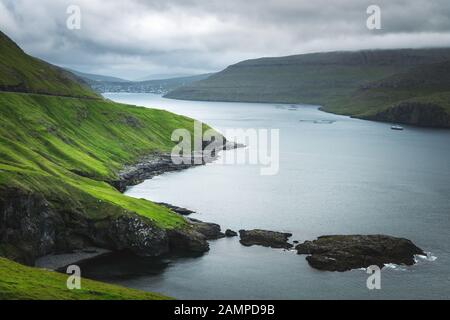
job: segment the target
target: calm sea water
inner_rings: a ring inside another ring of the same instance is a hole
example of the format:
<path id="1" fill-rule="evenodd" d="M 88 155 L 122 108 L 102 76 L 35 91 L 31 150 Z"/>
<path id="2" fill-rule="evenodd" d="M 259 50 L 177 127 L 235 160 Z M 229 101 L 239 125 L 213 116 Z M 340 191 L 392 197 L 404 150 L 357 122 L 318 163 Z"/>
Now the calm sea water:
<path id="1" fill-rule="evenodd" d="M 197 211 L 193 218 L 219 223 L 223 229 L 230 228 L 234 230 L 260 228 L 294 233 L 293 240 L 303 241 L 327 234 L 372 234 L 379 233 L 408 238 L 435 257 L 435 261 L 421 260 L 415 266 L 385 268 L 382 272 L 382 290 L 370 291 L 366 288 L 367 275 L 363 269 L 342 273 L 322 272 L 310 268 L 304 257 L 293 252 L 257 247 L 245 247 L 240 245 L 237 238 L 212 241 L 210 252 L 199 258 L 181 258 L 155 262 L 128 257 L 108 258 L 88 268 L 88 273 L 95 277 L 130 287 L 163 293 L 181 299 L 315 299 L 450 298 L 450 131 L 405 127 L 404 131 L 390 131 L 390 124 L 365 121 L 325 113 L 312 106 L 299 106 L 295 108 L 287 105 L 267 104 L 194 102 L 169 100 L 150 94 L 107 94 L 106 97 L 116 101 L 167 110 L 201 120 L 220 130 L 231 128 L 280 128 L 280 172 L 273 176 L 261 176 L 259 167 L 251 165 L 226 166 L 214 164 L 160 176 L 129 189 L 127 195 L 170 203 Z"/>

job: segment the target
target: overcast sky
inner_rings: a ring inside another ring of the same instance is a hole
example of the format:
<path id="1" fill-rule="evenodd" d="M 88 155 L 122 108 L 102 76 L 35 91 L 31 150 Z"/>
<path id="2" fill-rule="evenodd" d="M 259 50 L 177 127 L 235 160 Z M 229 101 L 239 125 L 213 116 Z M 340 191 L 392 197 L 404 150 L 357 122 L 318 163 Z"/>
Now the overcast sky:
<path id="1" fill-rule="evenodd" d="M 52 63 L 86 72 L 136 79 L 155 74 L 195 74 L 221 70 L 228 65 L 250 58 L 335 50 L 352 50 L 368 48 L 429 47 L 438 46 L 450 46 L 450 0 L 328 0 L 107 0 L 0 0 L 0 28 L 29 53 Z M 366 27 L 367 7 L 371 4 L 377 4 L 381 9 L 382 30 L 370 30 Z M 67 7 L 73 3 L 81 8 L 81 30 L 70 30 L 66 27 Z"/>

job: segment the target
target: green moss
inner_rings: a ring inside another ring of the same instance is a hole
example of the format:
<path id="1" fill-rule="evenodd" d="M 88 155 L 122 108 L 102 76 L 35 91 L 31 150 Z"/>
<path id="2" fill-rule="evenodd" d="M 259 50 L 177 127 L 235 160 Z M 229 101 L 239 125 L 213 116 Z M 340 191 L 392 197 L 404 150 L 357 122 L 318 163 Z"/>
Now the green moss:
<path id="1" fill-rule="evenodd" d="M 0 300 L 163 300 L 168 298 L 162 295 L 134 290 L 112 285 L 102 283 L 86 279 L 81 279 L 81 290 L 71 290 L 67 289 L 66 283 L 68 276 L 60 273 L 48 271 L 40 269 L 27 267 L 0 257 Z"/>

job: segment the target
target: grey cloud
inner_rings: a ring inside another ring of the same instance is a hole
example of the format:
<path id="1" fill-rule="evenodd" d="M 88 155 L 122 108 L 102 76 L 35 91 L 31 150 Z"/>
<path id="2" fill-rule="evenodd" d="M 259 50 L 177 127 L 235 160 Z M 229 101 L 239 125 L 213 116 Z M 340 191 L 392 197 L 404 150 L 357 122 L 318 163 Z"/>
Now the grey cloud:
<path id="1" fill-rule="evenodd" d="M 308 1 L 292 0 L 147 0 L 114 0 L 110 1 L 90 0 L 0 0 L 0 28 L 12 37 L 30 53 L 53 63 L 78 69 L 85 72 L 102 73 L 131 78 L 138 78 L 154 73 L 199 73 L 219 70 L 243 59 L 265 56 L 282 55 L 319 51 L 428 46 L 450 46 L 450 3 L 446 0 L 372 0 Z M 374 3 L 382 8 L 382 31 L 369 31 L 366 27 L 366 7 Z M 82 29 L 74 31 L 66 29 L 66 9 L 69 4 L 80 5 L 82 12 Z"/>

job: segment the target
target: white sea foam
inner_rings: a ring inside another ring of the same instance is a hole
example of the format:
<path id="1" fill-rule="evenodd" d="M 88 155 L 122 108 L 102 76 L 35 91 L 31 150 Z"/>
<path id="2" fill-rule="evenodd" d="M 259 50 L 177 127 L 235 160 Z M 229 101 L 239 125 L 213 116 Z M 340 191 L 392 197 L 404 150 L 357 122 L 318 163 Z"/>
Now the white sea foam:
<path id="1" fill-rule="evenodd" d="M 438 258 L 435 256 L 430 252 L 426 252 L 426 255 L 414 255 L 415 263 L 418 263 L 420 261 L 428 261 L 432 262 L 436 260 Z"/>
<path id="2" fill-rule="evenodd" d="M 407 269 L 403 266 L 391 263 L 389 263 L 384 265 L 385 268 L 394 270 L 399 271 L 407 271 Z"/>

